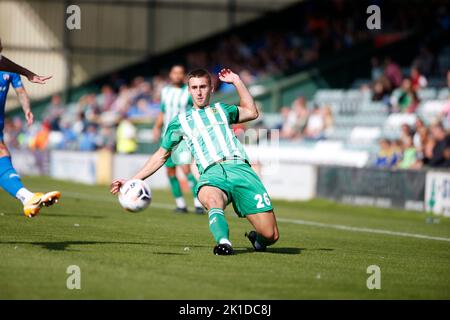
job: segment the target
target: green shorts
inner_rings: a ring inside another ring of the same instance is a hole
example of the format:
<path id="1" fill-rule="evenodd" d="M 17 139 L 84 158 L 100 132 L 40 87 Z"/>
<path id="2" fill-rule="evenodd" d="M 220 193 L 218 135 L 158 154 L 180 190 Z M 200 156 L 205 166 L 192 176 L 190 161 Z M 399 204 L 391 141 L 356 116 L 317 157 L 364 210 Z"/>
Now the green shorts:
<path id="1" fill-rule="evenodd" d="M 171 168 L 181 165 L 191 164 L 192 162 L 192 157 L 190 152 L 185 141 L 183 139 L 172 152 L 171 155 L 165 163 L 165 166 Z"/>
<path id="2" fill-rule="evenodd" d="M 244 217 L 248 215 L 272 210 L 273 209 L 269 195 L 261 181 L 249 164 L 239 161 L 225 161 L 214 165 L 207 169 L 199 178 L 196 188 L 196 195 L 202 186 L 213 186 L 219 188 L 227 195 L 228 201 L 227 205 L 231 202 L 236 213 L 240 217 Z"/>

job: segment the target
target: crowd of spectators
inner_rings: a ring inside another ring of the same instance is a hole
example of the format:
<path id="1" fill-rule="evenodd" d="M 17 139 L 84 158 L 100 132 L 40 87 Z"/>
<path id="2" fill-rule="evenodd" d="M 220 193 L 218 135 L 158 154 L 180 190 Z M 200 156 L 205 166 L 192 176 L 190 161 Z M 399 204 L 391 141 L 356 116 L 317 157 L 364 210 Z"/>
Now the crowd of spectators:
<path id="1" fill-rule="evenodd" d="M 125 153 L 134 153 L 137 149 L 137 133 L 136 122 L 149 122 L 156 117 L 160 110 L 159 99 L 160 90 L 164 83 L 164 79 L 155 76 L 151 81 L 147 81 L 142 77 L 137 77 L 128 85 L 119 79 L 112 81 L 117 87 L 107 84 L 102 87 L 100 94 L 91 93 L 81 96 L 77 103 L 67 106 L 63 105 L 60 95 L 54 95 L 42 115 L 42 119 L 30 128 L 25 128 L 20 116 L 6 121 L 5 140 L 12 148 L 28 148 L 35 150 L 56 149 L 90 151 L 104 148 L 113 151 Z"/>
<path id="2" fill-rule="evenodd" d="M 333 129 L 333 118 L 330 106 L 320 107 L 316 105 L 309 109 L 305 97 L 301 96 L 294 100 L 291 107 L 282 107 L 281 112 L 282 122 L 275 128 L 280 130 L 280 138 L 285 140 L 296 141 L 302 140 L 315 141 L 325 139 Z"/>
<path id="3" fill-rule="evenodd" d="M 385 139 L 380 139 L 379 144 L 379 151 L 374 162 L 375 167 L 392 169 L 396 168 L 401 169 L 419 169 L 424 167 L 445 168 L 450 168 L 450 133 L 441 122 L 435 122 L 427 127 L 422 119 L 417 118 L 413 127 L 406 124 L 402 124 L 401 134 L 400 138 L 393 140 Z"/>
<path id="4" fill-rule="evenodd" d="M 389 57 L 385 58 L 382 65 L 377 57 L 373 57 L 371 61 L 372 65 L 372 77 L 373 83 L 371 84 L 372 96 L 372 101 L 381 101 L 389 107 L 390 112 L 414 113 L 420 102 L 418 91 L 427 87 L 428 83 L 427 77 L 432 75 L 435 64 L 435 55 L 431 53 L 428 48 L 423 47 L 420 53 L 411 66 L 409 75 L 404 76 L 399 65 Z"/>
<path id="5" fill-rule="evenodd" d="M 188 69 L 202 67 L 211 71 L 216 91 L 228 92 L 233 86 L 218 82 L 217 73 L 224 65 L 239 73 L 245 83 L 250 84 L 268 77 L 306 66 L 327 54 L 335 54 L 343 49 L 351 48 L 378 35 L 364 27 L 366 17 L 356 14 L 360 10 L 353 1 L 332 1 L 323 6 L 312 1 L 306 4 L 305 10 L 301 9 L 301 19 L 295 19 L 295 29 L 289 23 L 248 35 L 222 37 L 208 47 L 188 52 L 180 57 Z M 25 128 L 21 118 L 9 119 L 6 123 L 5 138 L 10 146 L 14 148 L 81 150 L 86 151 L 105 149 L 128 153 L 136 152 L 138 137 L 137 122 L 151 122 L 159 112 L 160 94 L 162 88 L 167 82 L 167 72 L 161 69 L 150 77 L 137 76 L 129 82 L 116 75 L 112 75 L 110 81 L 102 86 L 100 91 L 84 95 L 74 104 L 64 105 L 59 95 L 54 95 L 41 120 L 30 128 Z M 414 62 L 409 77 L 403 77 L 401 69 L 396 62 L 388 57 L 381 63 L 378 58 L 372 58 L 373 100 L 385 102 L 393 112 L 414 112 L 419 102 L 417 90 L 427 86 L 427 78 L 433 71 L 435 57 L 427 47 L 423 47 Z M 279 129 L 281 139 L 293 141 L 306 140 L 318 141 L 325 138 L 332 132 L 334 123 L 330 105 L 308 107 L 304 97 L 298 97 L 290 107 L 281 107 L 280 122 L 275 128 Z M 416 21 L 414 27 L 426 29 L 435 27 L 449 29 L 450 16 L 445 5 L 440 5 L 438 0 L 436 10 L 421 12 L 406 7 L 383 19 L 383 29 L 401 33 L 411 29 L 411 21 Z M 421 13 L 425 18 L 417 19 Z M 450 120 L 450 106 L 447 115 Z M 148 142 L 152 142 L 149 134 Z"/>

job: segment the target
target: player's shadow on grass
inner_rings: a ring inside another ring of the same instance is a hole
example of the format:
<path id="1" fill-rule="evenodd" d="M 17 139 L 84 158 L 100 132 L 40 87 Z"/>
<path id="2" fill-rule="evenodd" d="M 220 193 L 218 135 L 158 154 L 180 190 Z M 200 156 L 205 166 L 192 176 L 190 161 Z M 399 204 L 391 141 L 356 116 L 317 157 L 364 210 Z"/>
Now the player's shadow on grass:
<path id="1" fill-rule="evenodd" d="M 16 242 L 12 241 L 10 242 L 0 242 L 0 244 L 31 245 L 38 246 L 51 251 L 80 251 L 78 250 L 68 248 L 72 245 L 87 245 L 108 244 L 116 244 L 123 245 L 121 244 L 138 245 L 152 245 L 151 243 L 133 242 L 118 242 L 96 241 L 72 241 L 50 242 Z"/>
<path id="2" fill-rule="evenodd" d="M 45 216 L 48 217 L 58 217 L 73 218 L 73 217 L 80 218 L 78 217 L 84 218 L 101 219 L 105 219 L 106 217 L 107 216 L 91 215 L 73 214 L 62 214 L 52 213 Z"/>
<path id="3" fill-rule="evenodd" d="M 292 247 L 286 248 L 279 248 L 273 247 L 275 248 L 267 248 L 265 252 L 267 253 L 274 254 L 289 254 L 293 255 L 297 254 L 301 254 L 302 250 L 305 250 L 302 248 L 296 248 Z M 255 252 L 253 248 L 237 248 L 233 250 L 236 254 L 251 253 Z"/>

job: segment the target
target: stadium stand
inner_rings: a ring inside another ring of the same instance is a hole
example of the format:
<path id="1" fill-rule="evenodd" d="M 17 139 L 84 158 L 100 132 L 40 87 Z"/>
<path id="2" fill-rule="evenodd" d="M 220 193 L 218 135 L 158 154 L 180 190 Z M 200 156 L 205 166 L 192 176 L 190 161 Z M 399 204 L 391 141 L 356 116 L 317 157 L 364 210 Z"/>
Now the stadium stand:
<path id="1" fill-rule="evenodd" d="M 15 148 L 80 150 L 87 151 L 105 148 L 114 151 L 117 143 L 119 126 L 125 126 L 137 147 L 126 152 L 152 152 L 156 146 L 151 140 L 150 129 L 159 109 L 160 90 L 167 80 L 167 68 L 171 63 L 181 61 L 190 69 L 198 67 L 206 68 L 215 74 L 221 67 L 226 66 L 238 71 L 257 99 L 263 114 L 262 119 L 253 125 L 260 128 L 281 129 L 282 144 L 310 148 L 321 146 L 317 142 L 325 139 L 345 150 L 365 151 L 370 154 L 369 165 L 373 163 L 380 152 L 379 143 L 381 138 L 391 142 L 402 138 L 402 126 L 409 125 L 411 139 L 416 133 L 415 123 L 422 118 L 426 128 L 443 119 L 444 128 L 449 128 L 450 47 L 442 47 L 449 32 L 448 22 L 449 16 L 436 9 L 449 5 L 438 1 L 434 5 L 436 10 L 408 10 L 406 3 L 404 11 L 396 9 L 397 15 L 390 15 L 384 19 L 383 35 L 355 27 L 366 21 L 353 14 L 359 5 L 349 2 L 335 2 L 336 15 L 330 17 L 329 8 L 325 9 L 320 3 L 310 2 L 298 4 L 280 13 L 276 13 L 236 30 L 226 31 L 225 40 L 223 34 L 168 54 L 101 79 L 74 92 L 71 101 L 64 105 L 59 95 L 54 95 L 49 103 L 37 111 L 37 118 L 42 120 L 26 132 L 20 117 L 12 117 L 6 124 L 6 142 Z M 432 155 L 425 155 L 426 144 L 436 144 L 432 133 L 427 142 L 414 138 L 420 164 L 414 163 L 415 167 L 425 165 Z M 235 104 L 235 96 L 226 85 L 219 85 L 217 98 Z M 277 14 L 284 19 L 274 30 L 267 27 L 267 21 L 277 21 Z M 414 34 L 428 34 L 425 42 L 418 45 Z M 328 24 L 333 24 L 333 34 L 328 31 Z M 252 31 L 264 26 L 254 37 Z M 164 61 L 157 69 L 154 61 Z M 397 30 L 393 38 L 389 30 Z"/>

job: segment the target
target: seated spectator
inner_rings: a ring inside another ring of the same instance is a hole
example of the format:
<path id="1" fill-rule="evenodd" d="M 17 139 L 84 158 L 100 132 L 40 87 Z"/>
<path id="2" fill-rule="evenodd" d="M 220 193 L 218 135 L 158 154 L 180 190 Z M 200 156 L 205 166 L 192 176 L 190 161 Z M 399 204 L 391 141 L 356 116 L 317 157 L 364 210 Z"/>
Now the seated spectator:
<path id="1" fill-rule="evenodd" d="M 70 122 L 66 121 L 61 121 L 61 122 L 60 126 L 62 135 L 62 139 L 61 143 L 56 147 L 59 149 L 72 150 L 76 149 L 77 145 L 77 137 L 74 131 L 71 126 Z"/>
<path id="2" fill-rule="evenodd" d="M 385 67 L 384 72 L 384 74 L 389 81 L 392 87 L 395 88 L 399 87 L 401 85 L 402 79 L 403 78 L 401 70 L 398 64 L 393 61 L 390 57 L 386 57 L 384 63 Z"/>
<path id="3" fill-rule="evenodd" d="M 380 168 L 391 168 L 396 164 L 397 160 L 393 154 L 392 150 L 391 141 L 388 139 L 380 139 L 379 144 L 379 151 L 376 157 L 376 159 L 374 163 L 374 166 Z"/>
<path id="4" fill-rule="evenodd" d="M 101 89 L 101 93 L 98 98 L 99 104 L 102 111 L 109 111 L 117 96 L 116 95 L 111 86 L 107 85 L 103 85 Z"/>
<path id="5" fill-rule="evenodd" d="M 389 103 L 390 94 L 387 80 L 385 77 L 381 77 L 381 78 L 374 82 L 373 88 L 372 101 L 379 101 L 384 103 L 387 104 Z"/>
<path id="6" fill-rule="evenodd" d="M 409 125 L 405 123 L 404 122 L 401 126 L 400 140 L 403 142 L 406 138 L 407 139 L 413 135 L 413 131 Z"/>
<path id="7" fill-rule="evenodd" d="M 422 75 L 417 67 L 413 66 L 411 69 L 411 72 L 410 77 L 413 90 L 416 91 L 427 86 L 428 83 L 426 78 Z"/>
<path id="8" fill-rule="evenodd" d="M 321 109 L 320 109 L 318 105 L 315 105 L 309 117 L 308 118 L 307 124 L 305 130 L 304 137 L 308 139 L 315 140 L 319 140 L 324 138 L 325 122 L 324 116 Z"/>
<path id="9" fill-rule="evenodd" d="M 444 106 L 440 115 L 440 117 L 445 117 L 444 123 L 447 128 L 450 128 L 450 95 L 449 95 L 447 100 L 444 105 Z"/>
<path id="10" fill-rule="evenodd" d="M 435 123 L 430 128 L 432 137 L 435 141 L 435 144 L 432 150 L 432 154 L 427 164 L 432 167 L 446 167 L 446 160 L 444 157 L 444 150 L 450 146 L 450 135 L 448 135 L 441 123 Z"/>
<path id="11" fill-rule="evenodd" d="M 413 141 L 412 137 L 408 136 L 410 137 L 405 138 L 402 143 L 402 158 L 398 165 L 398 167 L 402 169 L 406 169 L 413 168 L 413 167 L 416 163 L 417 159 L 416 149 L 414 148 Z"/>
<path id="12" fill-rule="evenodd" d="M 429 134 L 429 130 L 428 129 L 421 118 L 417 118 L 415 124 L 415 132 L 413 136 L 413 143 L 418 153 L 418 158 L 420 158 L 423 156 L 424 148 L 427 142 Z"/>
<path id="13" fill-rule="evenodd" d="M 144 98 L 142 98 L 137 101 L 136 105 L 131 106 L 127 112 L 127 116 L 130 118 L 147 118 L 151 116 L 152 115 L 150 107 L 150 104 L 148 100 Z"/>
<path id="14" fill-rule="evenodd" d="M 51 101 L 50 103 L 45 110 L 43 114 L 43 118 L 47 120 L 50 124 L 51 130 L 56 131 L 60 130 L 59 126 L 59 122 L 65 110 L 64 107 L 61 97 L 57 94 L 56 94 L 51 97 Z"/>
<path id="15" fill-rule="evenodd" d="M 402 81 L 401 89 L 398 92 L 396 97 L 393 97 L 393 107 L 394 111 L 399 112 L 407 112 L 409 113 L 414 112 L 417 107 L 419 102 L 416 92 L 413 90 L 411 80 L 407 78 Z"/>
<path id="16" fill-rule="evenodd" d="M 327 137 L 332 134 L 334 125 L 334 120 L 331 107 L 330 106 L 326 106 L 322 108 L 322 111 L 324 119 L 324 133 Z"/>
<path id="17" fill-rule="evenodd" d="M 85 131 L 81 135 L 79 143 L 79 150 L 82 151 L 95 151 L 97 147 L 97 130 L 95 125 L 91 124 L 90 124 Z"/>
<path id="18" fill-rule="evenodd" d="M 309 114 L 308 110 L 306 106 L 306 99 L 303 97 L 298 97 L 293 103 L 292 108 L 287 112 L 287 116 L 281 128 L 280 137 L 284 139 L 299 139 L 302 137 L 308 121 Z M 284 109 L 285 114 L 287 109 Z"/>
<path id="19" fill-rule="evenodd" d="M 132 153 L 136 152 L 138 148 L 136 138 L 137 133 L 137 129 L 129 119 L 124 116 L 120 122 L 117 128 L 116 137 L 117 144 L 116 146 L 117 152 L 122 153 Z"/>
<path id="20" fill-rule="evenodd" d="M 30 142 L 30 148 L 33 150 L 44 150 L 47 148 L 49 136 L 51 128 L 51 126 L 50 122 L 46 121 L 45 120 L 42 124 L 40 129 L 35 136 Z"/>
<path id="21" fill-rule="evenodd" d="M 402 157 L 402 147 L 403 143 L 401 139 L 397 139 L 393 141 L 392 140 L 391 147 L 392 156 L 391 159 L 391 163 L 392 167 L 394 167 L 401 161 Z"/>

